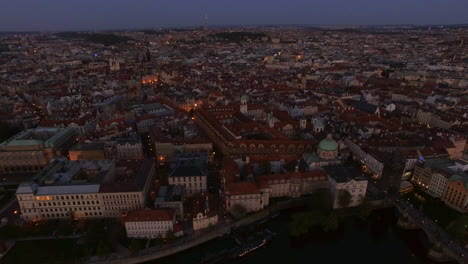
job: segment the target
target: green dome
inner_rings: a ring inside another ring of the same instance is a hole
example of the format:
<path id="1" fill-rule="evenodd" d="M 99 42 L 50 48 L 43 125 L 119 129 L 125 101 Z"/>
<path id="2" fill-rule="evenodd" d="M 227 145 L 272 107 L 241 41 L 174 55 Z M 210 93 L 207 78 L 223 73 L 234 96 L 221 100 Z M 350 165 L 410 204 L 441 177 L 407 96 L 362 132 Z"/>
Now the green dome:
<path id="1" fill-rule="evenodd" d="M 248 96 L 244 94 L 244 95 L 241 96 L 241 101 L 246 101 L 250 98 Z"/>
<path id="2" fill-rule="evenodd" d="M 323 139 L 319 144 L 318 148 L 321 150 L 328 151 L 334 151 L 338 150 L 338 144 L 333 138 L 329 137 L 328 137 L 324 139 Z"/>
<path id="3" fill-rule="evenodd" d="M 319 128 L 324 128 L 325 126 L 321 119 L 319 119 L 315 122 L 314 127 Z"/>

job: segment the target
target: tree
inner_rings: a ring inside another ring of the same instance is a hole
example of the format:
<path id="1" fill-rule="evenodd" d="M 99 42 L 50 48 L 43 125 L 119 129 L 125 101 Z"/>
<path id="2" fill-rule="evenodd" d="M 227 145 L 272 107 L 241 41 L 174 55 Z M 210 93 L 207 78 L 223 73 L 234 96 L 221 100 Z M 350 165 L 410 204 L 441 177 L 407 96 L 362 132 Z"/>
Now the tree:
<path id="1" fill-rule="evenodd" d="M 299 129 L 296 129 L 293 134 L 291 138 L 293 140 L 304 140 L 304 136 L 303 132 Z"/>
<path id="2" fill-rule="evenodd" d="M 315 191 L 308 200 L 307 206 L 311 209 L 322 209 L 327 210 L 332 208 L 332 195 L 329 189 L 327 188 L 322 188 Z"/>
<path id="3" fill-rule="evenodd" d="M 271 165 L 269 161 L 264 161 L 266 162 L 262 162 L 261 165 L 262 174 L 268 175 L 271 174 Z"/>
<path id="4" fill-rule="evenodd" d="M 249 164 L 245 164 L 241 169 L 240 174 L 240 179 L 242 180 L 246 180 L 247 178 L 250 174 L 251 173 L 250 168 L 247 167 L 251 166 Z"/>
<path id="5" fill-rule="evenodd" d="M 174 232 L 172 230 L 168 230 L 166 233 L 166 237 L 165 238 L 169 241 L 174 241 L 176 238 Z"/>
<path id="6" fill-rule="evenodd" d="M 2 124 L 0 124 L 0 142 L 2 142 L 18 133 L 19 131 L 18 129 L 14 129 L 6 125 Z"/>
<path id="7" fill-rule="evenodd" d="M 333 212 L 320 212 L 314 211 L 316 212 L 308 212 L 295 214 L 292 216 L 292 220 L 290 224 L 290 232 L 291 236 L 297 237 L 308 233 L 312 227 L 316 226 L 320 226 L 325 232 L 334 231 L 338 229 L 340 221 L 338 215 Z"/>
<path id="8" fill-rule="evenodd" d="M 112 253 L 112 248 L 109 242 L 110 241 L 104 240 L 100 240 L 96 249 L 96 255 L 102 257 L 107 256 Z"/>
<path id="9" fill-rule="evenodd" d="M 70 235 L 73 231 L 73 227 L 72 222 L 68 220 L 69 221 L 60 221 L 58 226 L 57 229 L 57 235 Z"/>
<path id="10" fill-rule="evenodd" d="M 324 218 L 324 217 L 321 213 L 317 212 L 307 212 L 303 213 L 299 213 L 295 214 L 292 216 L 292 220 L 290 224 L 290 232 L 291 236 L 296 237 L 306 234 L 307 234 L 312 227 L 317 225 L 323 222 Z"/>
<path id="11" fill-rule="evenodd" d="M 468 216 L 460 216 L 448 224 L 446 228 L 447 232 L 451 235 L 456 239 L 464 243 L 466 232 L 468 232 Z"/>
<path id="12" fill-rule="evenodd" d="M 340 190 L 338 193 L 338 206 L 341 208 L 346 208 L 350 205 L 352 197 L 350 193 L 346 190 Z"/>
<path id="13" fill-rule="evenodd" d="M 305 160 L 303 159 L 302 158 L 299 162 L 298 167 L 299 165 L 299 171 L 302 172 L 306 172 L 308 170 L 309 166 Z"/>
<path id="14" fill-rule="evenodd" d="M 140 239 L 132 239 L 130 242 L 129 249 L 131 252 L 135 252 L 141 250 L 143 246 Z"/>
<path id="15" fill-rule="evenodd" d="M 372 210 L 371 206 L 367 197 L 363 196 L 361 199 L 359 206 L 357 208 L 357 212 L 360 218 L 365 219 L 369 216 Z"/>
<path id="16" fill-rule="evenodd" d="M 324 217 L 324 219 L 322 222 L 322 228 L 325 232 L 334 231 L 338 229 L 339 225 L 339 218 L 335 213 L 331 212 L 331 213 Z"/>
<path id="17" fill-rule="evenodd" d="M 237 219 L 241 219 L 245 217 L 247 213 L 247 210 L 243 205 L 239 204 L 235 204 L 231 207 L 230 211 L 231 215 L 235 218 Z"/>

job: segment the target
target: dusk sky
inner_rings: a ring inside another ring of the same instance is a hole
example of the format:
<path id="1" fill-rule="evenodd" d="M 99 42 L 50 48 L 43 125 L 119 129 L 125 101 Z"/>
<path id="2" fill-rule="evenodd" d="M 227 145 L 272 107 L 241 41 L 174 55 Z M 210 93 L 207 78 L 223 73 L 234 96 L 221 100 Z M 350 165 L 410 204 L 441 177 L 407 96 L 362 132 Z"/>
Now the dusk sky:
<path id="1" fill-rule="evenodd" d="M 0 12 L 0 31 L 26 31 L 83 30 L 153 28 L 160 26 L 202 26 L 205 14 L 209 15 L 209 25 L 290 24 L 333 25 L 398 24 L 459 24 L 468 23 L 468 0 L 311 0 L 2 0 Z"/>

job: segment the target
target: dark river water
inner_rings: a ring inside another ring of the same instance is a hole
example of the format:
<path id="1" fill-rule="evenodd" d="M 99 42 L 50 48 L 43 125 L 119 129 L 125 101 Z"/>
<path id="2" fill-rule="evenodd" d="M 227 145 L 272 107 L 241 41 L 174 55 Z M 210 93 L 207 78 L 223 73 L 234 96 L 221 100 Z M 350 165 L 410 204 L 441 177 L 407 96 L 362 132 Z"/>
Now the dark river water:
<path id="1" fill-rule="evenodd" d="M 424 233 L 420 230 L 402 230 L 396 226 L 397 216 L 393 208 L 374 211 L 366 221 L 361 220 L 355 217 L 349 217 L 340 225 L 339 230 L 329 233 L 324 232 L 319 229 L 313 231 L 298 240 L 289 236 L 289 225 L 292 212 L 283 212 L 275 219 L 261 226 L 256 226 L 255 229 L 267 228 L 277 233 L 276 237 L 264 248 L 259 249 L 248 255 L 237 260 L 224 259 L 216 263 L 262 264 L 267 263 L 275 264 L 280 263 L 286 264 L 299 263 L 393 263 L 397 264 L 404 263 L 439 263 L 430 260 L 426 256 L 430 246 Z M 172 264 L 177 263 L 190 264 L 201 263 L 205 256 L 219 252 L 225 249 L 231 249 L 236 245 L 234 240 L 228 237 L 217 239 L 167 258 L 153 261 L 148 263 Z"/>

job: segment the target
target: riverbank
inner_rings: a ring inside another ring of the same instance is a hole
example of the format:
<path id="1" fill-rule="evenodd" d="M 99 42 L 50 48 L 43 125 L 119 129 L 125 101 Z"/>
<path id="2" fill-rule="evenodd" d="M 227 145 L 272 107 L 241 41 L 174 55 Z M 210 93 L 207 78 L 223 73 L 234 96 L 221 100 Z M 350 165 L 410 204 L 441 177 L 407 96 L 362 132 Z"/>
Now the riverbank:
<path id="1" fill-rule="evenodd" d="M 158 259 L 184 251 L 230 233 L 232 229 L 240 228 L 240 227 L 252 224 L 280 211 L 294 208 L 305 207 L 307 202 L 310 197 L 304 197 L 280 202 L 273 204 L 261 211 L 252 214 L 240 220 L 226 222 L 218 225 L 195 236 L 180 239 L 171 244 L 149 248 L 139 251 L 132 255 L 123 257 L 114 255 L 113 256 L 100 258 L 95 256 L 90 259 L 87 263 L 98 264 L 128 264 L 146 262 Z M 370 209 L 373 209 L 392 206 L 390 204 L 382 200 L 373 202 Z"/>
<path id="2" fill-rule="evenodd" d="M 432 264 L 439 263 L 427 257 L 432 245 L 422 230 L 403 230 L 396 226 L 398 215 L 397 211 L 392 208 L 386 209 L 376 209 L 366 219 L 356 216 L 349 216 L 342 222 L 337 230 L 326 232 L 318 227 L 299 237 L 291 237 L 290 232 L 290 225 L 293 215 L 301 211 L 302 209 L 283 210 L 279 216 L 264 224 L 247 226 L 237 231 L 246 234 L 253 233 L 266 228 L 278 234 L 269 245 L 237 260 L 232 260 L 227 257 L 216 263 L 231 264 L 280 263 L 285 262 L 290 264 L 311 262 L 318 263 L 369 263 L 392 264 L 398 263 L 413 264 Z M 145 263 L 146 264 L 171 264 L 175 263 L 194 264 L 200 264 L 206 257 L 235 247 L 235 243 L 231 235 L 214 240 L 177 254 Z"/>

